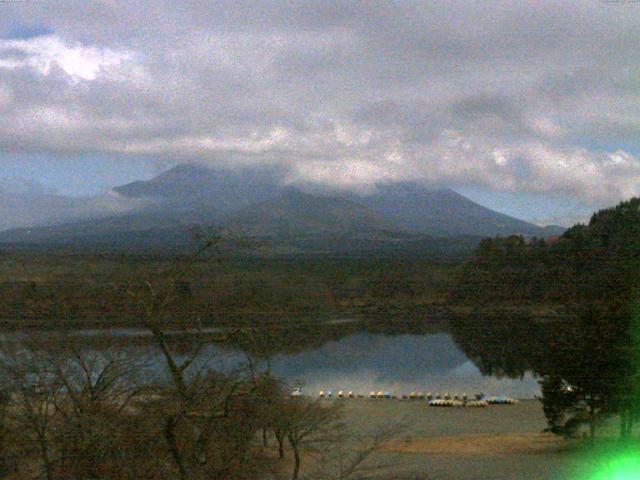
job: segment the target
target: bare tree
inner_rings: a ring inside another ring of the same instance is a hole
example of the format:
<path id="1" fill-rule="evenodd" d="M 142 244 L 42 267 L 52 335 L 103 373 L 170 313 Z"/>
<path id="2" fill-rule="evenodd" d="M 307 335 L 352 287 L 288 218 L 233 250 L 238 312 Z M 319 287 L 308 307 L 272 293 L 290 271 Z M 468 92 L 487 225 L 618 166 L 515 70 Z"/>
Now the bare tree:
<path id="1" fill-rule="evenodd" d="M 41 470 L 47 480 L 54 480 L 55 464 L 60 460 L 54 444 L 59 413 L 56 407 L 63 392 L 63 386 L 51 368 L 51 356 L 44 350 L 32 349 L 19 345 L 4 344 L 1 366 L 3 380 L 9 392 L 8 401 L 8 420 L 16 433 L 24 438 L 23 445 L 28 449 L 29 442 L 36 446 L 36 454 L 39 459 Z M 26 451 L 27 456 L 33 452 Z"/>
<path id="2" fill-rule="evenodd" d="M 309 480 L 363 480 L 375 477 L 380 479 L 380 473 L 395 466 L 372 460 L 375 455 L 386 444 L 407 430 L 403 423 L 394 423 L 389 425 L 384 425 L 370 432 L 358 433 L 344 429 L 334 437 L 333 441 L 320 450 L 320 457 L 316 468 L 304 477 Z"/>
<path id="3" fill-rule="evenodd" d="M 61 423 L 59 444 L 62 452 L 60 470 L 66 476 L 94 478 L 103 473 L 105 462 L 111 463 L 113 468 L 121 460 L 113 453 L 119 450 L 117 444 L 122 433 L 119 429 L 124 428 L 125 410 L 131 407 L 132 402 L 146 390 L 140 380 L 145 370 L 145 364 L 139 353 L 123 351 L 111 345 L 99 350 L 80 345 L 71 340 L 67 340 L 55 349 L 51 369 L 64 389 L 56 404 Z"/>
<path id="4" fill-rule="evenodd" d="M 175 269 L 166 276 L 163 283 L 154 285 L 148 281 L 140 288 L 125 287 L 138 313 L 142 318 L 162 356 L 170 378 L 169 387 L 156 391 L 160 397 L 155 405 L 162 419 L 162 432 L 180 480 L 191 480 L 223 474 L 233 462 L 220 460 L 229 450 L 214 440 L 216 435 L 224 434 L 235 455 L 240 457 L 244 455 L 248 441 L 252 438 L 256 427 L 252 422 L 256 415 L 255 407 L 250 412 L 248 406 L 256 403 L 256 384 L 249 382 L 238 376 L 215 374 L 205 366 L 195 367 L 205 347 L 213 342 L 225 342 L 234 332 L 221 333 L 215 338 L 203 332 L 199 317 L 192 317 L 178 325 L 169 317 L 171 304 L 178 300 L 179 287 L 197 263 L 213 252 L 215 259 L 219 261 L 222 247 L 229 243 L 229 239 L 217 236 L 205 241 L 195 253 L 177 264 Z M 191 347 L 180 355 L 175 354 L 170 343 L 170 330 L 177 326 L 190 335 Z M 234 414 L 239 410 L 244 412 L 242 417 L 251 418 L 251 422 L 241 422 L 242 418 Z M 220 449 L 216 452 L 210 450 L 216 443 Z M 240 241 L 233 239 L 234 245 L 243 245 Z M 237 425 L 231 425 L 232 419 Z"/>
<path id="5" fill-rule="evenodd" d="M 192 257 L 177 261 L 174 270 L 154 280 L 113 290 L 125 294 L 138 317 L 144 321 L 168 375 L 159 380 L 150 375 L 144 378 L 145 362 L 139 353 L 131 354 L 116 344 L 89 346 L 78 339 L 49 334 L 41 343 L 34 337 L 22 344 L 5 345 L 0 360 L 0 370 L 6 387 L 8 420 L 0 423 L 0 435 L 4 425 L 10 426 L 13 441 L 17 438 L 23 456 L 21 463 L 28 470 L 37 462 L 39 475 L 51 480 L 59 478 L 89 479 L 156 478 L 203 479 L 260 478 L 268 465 L 261 449 L 255 450 L 257 433 L 274 422 L 275 414 L 284 411 L 274 407 L 289 399 L 285 388 L 267 369 L 262 371 L 261 346 L 247 355 L 247 370 L 223 373 L 212 369 L 204 353 L 217 354 L 207 345 L 244 335 L 256 346 L 254 328 L 240 328 L 234 332 L 226 331 L 215 337 L 205 332 L 197 316 L 184 315 L 185 322 L 171 316 L 182 307 L 184 284 L 193 267 L 211 250 L 215 250 L 221 239 L 207 241 Z M 287 423 L 286 434 L 299 462 L 299 446 L 311 440 L 312 432 L 305 432 L 302 423 Z M 186 349 L 176 344 L 175 329 L 191 334 Z"/>
<path id="6" fill-rule="evenodd" d="M 6 409 L 2 425 L 13 443 L 19 445 L 22 465 L 33 464 L 32 458 L 37 458 L 43 476 L 50 480 L 54 478 L 113 478 L 105 473 L 105 465 L 112 472 L 125 468 L 116 453 L 124 451 L 124 440 L 128 434 L 128 421 L 135 416 L 124 412 L 137 393 L 139 384 L 134 377 L 140 372 L 140 363 L 136 356 L 110 349 L 101 351 L 90 348 L 81 348 L 70 339 L 60 335 L 33 336 L 21 343 L 8 341 L 3 344 L 0 366 L 6 397 Z"/>
<path id="7" fill-rule="evenodd" d="M 205 343 L 196 336 L 196 345 L 185 359 L 179 361 L 177 356 L 170 348 L 167 331 L 167 319 L 168 307 L 175 300 L 179 290 L 175 286 L 181 284 L 196 262 L 222 241 L 220 237 L 207 241 L 192 255 L 176 266 L 161 285 L 154 285 L 147 280 L 142 287 L 125 286 L 125 290 L 133 301 L 133 307 L 151 333 L 154 341 L 161 353 L 170 377 L 172 389 L 162 392 L 168 400 L 160 411 L 164 413 L 163 427 L 162 431 L 181 480 L 197 478 L 196 474 L 189 467 L 189 463 L 178 442 L 178 431 L 183 423 L 188 423 L 189 412 L 200 388 L 197 380 L 189 384 L 186 372 L 196 359 Z M 198 319 L 194 319 L 193 325 L 197 330 L 200 326 Z M 194 435 L 199 435 L 198 427 L 192 427 Z"/>
<path id="8" fill-rule="evenodd" d="M 284 435 L 277 428 L 275 417 L 277 413 L 276 406 L 282 403 L 285 394 L 286 386 L 272 374 L 271 357 L 274 343 L 271 329 L 261 329 L 247 320 L 241 331 L 235 335 L 234 342 L 243 351 L 246 361 L 247 369 L 256 394 L 256 399 L 259 403 L 260 416 L 263 420 L 261 425 L 263 447 L 268 447 L 268 430 L 273 430 L 279 446 L 279 458 L 284 458 Z"/>
<path id="9" fill-rule="evenodd" d="M 295 480 L 299 478 L 302 459 L 302 448 L 317 447 L 322 444 L 333 441 L 335 437 L 341 404 L 324 405 L 320 400 L 314 400 L 304 397 L 296 397 L 288 396 L 275 407 L 274 418 L 274 432 L 280 443 L 280 454 L 283 454 L 282 438 L 286 438 L 292 450 L 294 458 L 294 464 L 291 479 Z"/>

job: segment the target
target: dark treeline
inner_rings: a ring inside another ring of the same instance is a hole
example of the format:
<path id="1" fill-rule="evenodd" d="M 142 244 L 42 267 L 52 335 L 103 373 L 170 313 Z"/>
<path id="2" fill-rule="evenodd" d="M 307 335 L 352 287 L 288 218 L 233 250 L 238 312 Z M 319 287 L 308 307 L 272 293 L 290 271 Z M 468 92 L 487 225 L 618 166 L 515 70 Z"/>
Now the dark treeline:
<path id="1" fill-rule="evenodd" d="M 601 421 L 614 415 L 620 416 L 622 438 L 631 437 L 634 422 L 640 418 L 638 383 L 639 379 L 638 342 L 636 312 L 626 311 L 600 304 L 588 304 L 568 312 L 560 319 L 545 320 L 529 314 L 498 311 L 457 317 L 451 323 L 451 330 L 455 341 L 470 359 L 476 364 L 483 374 L 501 377 L 520 378 L 528 371 L 540 377 L 543 405 L 551 432 L 566 436 L 577 436 L 587 426 L 592 439 Z"/>
<path id="2" fill-rule="evenodd" d="M 475 304 L 520 303 L 536 304 L 541 302 L 567 304 L 582 304 L 586 302 L 633 298 L 640 284 L 640 199 L 633 199 L 614 208 L 601 211 L 593 215 L 588 225 L 575 225 L 558 238 L 526 240 L 519 236 L 482 240 L 472 256 L 460 273 L 451 297 L 457 302 Z"/>
<path id="3" fill-rule="evenodd" d="M 380 258 L 357 259 L 343 258 L 229 258 L 222 262 L 198 261 L 178 284 L 173 286 L 179 294 L 167 308 L 172 311 L 174 320 L 197 317 L 205 325 L 235 324 L 238 320 L 249 316 L 283 320 L 288 317 L 319 316 L 396 311 L 417 311 L 444 303 L 452 282 L 454 266 L 434 259 Z M 31 327 L 41 328 L 138 326 L 141 321 L 122 292 L 124 286 L 140 288 L 149 277 L 166 285 L 170 280 L 169 272 L 185 258 L 181 256 L 160 257 L 125 255 L 84 255 L 5 253 L 0 256 L 0 321 L 5 329 Z"/>
<path id="4" fill-rule="evenodd" d="M 245 317 L 236 319 L 233 326 L 226 325 L 210 330 L 196 328 L 186 331 L 172 327 L 167 333 L 167 343 L 179 354 L 190 351 L 195 341 L 215 344 L 226 350 L 235 351 L 243 351 L 247 348 L 253 349 L 264 358 L 280 354 L 291 355 L 318 349 L 328 342 L 338 341 L 348 336 L 364 332 L 391 336 L 398 335 L 425 335 L 449 332 L 450 326 L 449 314 L 443 313 L 437 316 L 430 315 L 427 319 L 420 313 L 410 312 L 406 314 L 390 316 L 382 314 L 361 319 L 349 319 L 320 322 L 316 319 L 293 319 L 289 322 L 280 319 Z M 99 351 L 106 349 L 116 341 L 121 347 L 144 349 L 154 344 L 154 338 L 142 329 L 120 335 L 99 330 L 94 332 L 66 331 L 67 338 Z M 46 338 L 52 332 L 32 331 L 27 336 L 35 338 Z M 6 332 L 6 337 L 18 342 L 24 335 L 17 332 Z"/>
<path id="5" fill-rule="evenodd" d="M 640 199 L 633 199 L 616 207 L 596 213 L 588 225 L 574 226 L 559 238 L 550 241 L 536 240 L 526 241 L 520 237 L 484 240 L 460 273 L 459 282 L 451 294 L 455 301 L 477 306 L 477 313 L 471 317 L 459 318 L 453 322 L 454 336 L 463 349 L 485 373 L 518 376 L 529 370 L 540 376 L 544 407 L 551 432 L 570 436 L 579 433 L 582 426 L 588 426 L 593 439 L 599 421 L 612 415 L 620 416 L 620 435 L 628 439 L 640 414 L 640 324 L 638 320 L 638 283 L 640 279 Z M 542 303 L 561 306 L 560 314 L 548 318 L 515 312 L 499 306 L 534 305 Z"/>

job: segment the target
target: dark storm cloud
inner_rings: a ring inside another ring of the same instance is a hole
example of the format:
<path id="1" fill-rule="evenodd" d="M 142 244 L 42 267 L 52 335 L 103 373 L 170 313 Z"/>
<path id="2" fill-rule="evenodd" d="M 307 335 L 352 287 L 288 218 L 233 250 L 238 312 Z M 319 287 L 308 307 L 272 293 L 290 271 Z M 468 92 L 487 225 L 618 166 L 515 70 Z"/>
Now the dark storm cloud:
<path id="1" fill-rule="evenodd" d="M 10 151 L 68 154 L 99 153 L 131 158 L 143 155 L 166 159 L 245 165 L 258 163 L 282 165 L 288 170 L 287 181 L 330 183 L 348 188 L 361 188 L 377 182 L 411 179 L 435 184 L 478 186 L 495 190 L 566 193 L 589 203 L 607 202 L 638 193 L 640 182 L 640 86 L 638 81 L 640 5 L 594 2 L 412 2 L 335 1 L 295 2 L 87 2 L 74 0 L 62 2 L 25 2 L 0 5 L 0 148 Z M 22 25 L 42 25 L 49 35 L 8 39 L 8 31 Z M 608 145 L 605 151 L 589 145 Z"/>

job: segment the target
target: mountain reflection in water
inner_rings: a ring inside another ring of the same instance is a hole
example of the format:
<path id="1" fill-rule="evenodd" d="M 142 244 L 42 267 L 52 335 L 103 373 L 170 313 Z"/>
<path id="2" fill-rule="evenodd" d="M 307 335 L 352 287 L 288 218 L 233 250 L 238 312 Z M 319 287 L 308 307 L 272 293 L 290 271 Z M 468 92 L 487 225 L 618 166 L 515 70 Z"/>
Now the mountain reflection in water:
<path id="1" fill-rule="evenodd" d="M 389 391 L 399 395 L 413 391 L 432 392 L 466 393 L 472 395 L 479 391 L 491 396 L 504 394 L 519 398 L 532 398 L 540 392 L 536 379 L 526 373 L 522 379 L 497 378 L 493 376 L 484 376 L 459 348 L 449 333 L 388 335 L 374 333 L 360 332 L 348 335 L 340 339 L 329 341 L 313 349 L 296 353 L 276 354 L 270 360 L 273 373 L 293 385 L 302 384 L 305 394 L 316 395 L 320 390 L 345 391 L 367 394 L 372 390 Z M 241 352 L 211 346 L 203 357 L 211 359 L 217 368 L 229 369 L 241 366 L 245 358 Z"/>
<path id="2" fill-rule="evenodd" d="M 357 322 L 328 322 L 296 328 L 279 328 L 271 339 L 269 358 L 272 372 L 293 386 L 301 385 L 305 394 L 316 395 L 321 390 L 343 391 L 366 395 L 371 391 L 389 391 L 397 395 L 407 394 L 413 391 L 427 393 L 474 394 L 480 392 L 490 395 L 507 395 L 518 398 L 531 398 L 539 394 L 539 387 L 534 377 L 526 372 L 521 378 L 499 378 L 482 363 L 488 360 L 496 364 L 495 347 L 478 349 L 478 345 L 490 347 L 494 340 L 504 346 L 504 338 L 494 331 L 478 332 L 468 328 L 454 329 L 453 335 L 440 326 L 419 322 L 413 325 L 402 324 L 402 329 L 388 323 L 363 325 Z M 163 376 L 164 362 L 152 342 L 148 332 L 143 329 L 116 329 L 112 330 L 84 330 L 68 332 L 66 339 L 94 345 L 97 351 L 104 347 L 100 341 L 144 354 L 156 375 Z M 201 352 L 192 369 L 209 368 L 229 370 L 246 368 L 247 357 L 240 345 L 242 341 L 239 337 L 232 345 L 208 344 Z M 175 348 L 189 350 L 194 338 L 190 333 L 184 336 L 172 335 Z M 522 372 L 526 371 L 526 365 L 517 365 L 517 368 L 497 369 L 497 372 L 517 377 Z M 509 366 L 522 355 L 498 354 L 497 363 L 505 362 Z M 2 335 L 5 340 L 22 340 L 23 333 L 14 332 Z M 210 329 L 208 333 L 215 334 L 222 329 Z M 481 366 L 486 376 L 476 367 Z M 513 332 L 510 326 L 505 332 Z"/>

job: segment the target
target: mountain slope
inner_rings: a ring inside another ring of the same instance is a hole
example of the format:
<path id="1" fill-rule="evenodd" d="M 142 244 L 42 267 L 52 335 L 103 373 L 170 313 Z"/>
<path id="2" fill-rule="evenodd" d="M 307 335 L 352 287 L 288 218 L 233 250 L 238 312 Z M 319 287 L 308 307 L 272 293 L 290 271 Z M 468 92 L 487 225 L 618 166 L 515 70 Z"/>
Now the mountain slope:
<path id="1" fill-rule="evenodd" d="M 372 209 L 385 218 L 392 218 L 403 228 L 416 233 L 428 233 L 434 236 L 470 235 L 487 236 L 505 236 L 513 234 L 521 234 L 527 236 L 545 236 L 549 235 L 544 228 L 532 224 L 486 208 L 449 189 L 434 190 L 410 183 L 380 186 L 374 194 L 358 198 L 359 202 Z"/>
<path id="2" fill-rule="evenodd" d="M 381 185 L 373 194 L 363 196 L 353 193 L 311 194 L 292 187 L 284 187 L 279 183 L 276 170 L 265 168 L 238 171 L 216 170 L 194 165 L 180 165 L 148 181 L 134 182 L 114 189 L 113 197 L 128 203 L 145 206 L 132 211 L 82 220 L 71 216 L 71 223 L 43 228 L 28 228 L 0 233 L 0 241 L 19 243 L 114 243 L 126 245 L 129 237 L 141 243 L 168 244 L 187 242 L 189 228 L 196 226 L 208 226 L 234 230 L 246 235 L 277 238 L 286 243 L 293 238 L 317 245 L 329 238 L 340 239 L 335 245 L 352 245 L 355 238 L 365 249 L 367 243 L 415 241 L 419 238 L 458 236 L 474 237 L 519 234 L 527 236 L 546 236 L 558 234 L 557 230 L 548 230 L 485 208 L 450 190 L 434 190 L 410 183 Z"/>
<path id="3" fill-rule="evenodd" d="M 319 249 L 328 238 L 341 239 L 337 243 L 344 246 L 352 245 L 354 239 L 375 240 L 388 237 L 388 230 L 401 231 L 398 227 L 378 216 L 366 207 L 345 199 L 307 194 L 296 190 L 286 190 L 282 194 L 222 216 L 202 208 L 188 214 L 161 208 L 160 204 L 141 212 L 55 226 L 14 230 L 0 233 L 0 241 L 35 244 L 57 243 L 74 244 L 127 245 L 127 238 L 142 247 L 145 241 L 156 246 L 163 244 L 184 245 L 191 242 L 191 232 L 199 226 L 219 228 L 242 235 L 275 239 L 279 243 L 291 246 L 291 241 L 303 240 L 307 242 L 302 249 Z"/>
<path id="4" fill-rule="evenodd" d="M 310 236 L 337 235 L 335 234 L 372 235 L 387 230 L 400 230 L 393 223 L 377 215 L 369 209 L 357 203 L 341 198 L 314 195 L 291 189 L 278 196 L 247 207 L 221 220 L 221 226 L 257 236 L 294 236 L 299 235 Z"/>
<path id="5" fill-rule="evenodd" d="M 181 164 L 163 173 L 148 181 L 138 181 L 114 188 L 115 192 L 129 198 L 142 198 L 153 199 L 162 203 L 162 210 L 193 211 L 200 212 L 206 220 L 210 221 L 213 216 L 229 212 L 269 198 L 281 192 L 277 177 L 277 171 L 269 168 L 260 168 L 236 171 L 224 169 L 213 169 L 193 164 Z"/>

